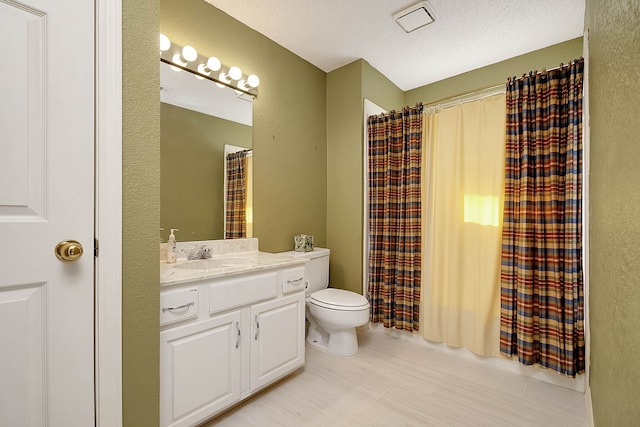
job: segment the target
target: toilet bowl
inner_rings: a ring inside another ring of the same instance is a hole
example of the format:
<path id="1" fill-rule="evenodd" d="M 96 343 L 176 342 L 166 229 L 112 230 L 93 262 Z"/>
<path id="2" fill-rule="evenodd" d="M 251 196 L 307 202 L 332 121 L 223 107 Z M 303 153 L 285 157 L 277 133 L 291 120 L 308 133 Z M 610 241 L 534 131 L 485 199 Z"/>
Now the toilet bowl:
<path id="1" fill-rule="evenodd" d="M 330 288 L 317 291 L 307 298 L 306 305 L 307 318 L 310 324 L 306 340 L 309 345 L 337 356 L 352 356 L 358 352 L 358 345 L 356 333 L 356 327 L 366 324 L 369 318 L 369 303 L 364 297 L 353 292 Z"/>
<path id="2" fill-rule="evenodd" d="M 336 356 L 352 356 L 358 352 L 358 345 L 356 331 L 356 327 L 364 325 L 368 322 L 370 305 L 366 298 L 354 292 L 339 289 L 329 288 L 329 249 L 323 248 L 316 248 L 309 252 L 299 252 L 291 251 L 285 253 L 292 256 L 308 259 L 305 269 L 305 278 L 307 282 L 306 295 L 306 315 L 309 325 L 306 340 L 307 344 L 312 347 Z"/>

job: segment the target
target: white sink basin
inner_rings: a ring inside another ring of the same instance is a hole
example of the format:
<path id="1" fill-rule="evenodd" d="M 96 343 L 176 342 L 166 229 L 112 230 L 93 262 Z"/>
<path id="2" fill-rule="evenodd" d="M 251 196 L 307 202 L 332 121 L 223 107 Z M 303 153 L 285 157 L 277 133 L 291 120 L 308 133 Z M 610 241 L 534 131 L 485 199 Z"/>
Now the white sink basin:
<path id="1" fill-rule="evenodd" d="M 234 258 L 217 258 L 202 260 L 189 261 L 176 265 L 175 268 L 186 269 L 208 270 L 232 267 L 252 266 L 256 264 L 255 260 L 250 258 L 236 257 Z"/>

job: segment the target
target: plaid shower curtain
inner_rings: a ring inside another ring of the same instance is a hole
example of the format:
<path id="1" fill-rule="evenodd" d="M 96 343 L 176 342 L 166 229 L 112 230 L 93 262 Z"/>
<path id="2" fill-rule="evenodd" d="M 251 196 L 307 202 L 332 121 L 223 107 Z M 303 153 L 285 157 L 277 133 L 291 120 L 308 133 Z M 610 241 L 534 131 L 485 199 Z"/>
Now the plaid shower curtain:
<path id="1" fill-rule="evenodd" d="M 247 182 L 246 177 L 247 159 L 245 150 L 227 154 L 226 160 L 227 164 L 227 177 L 226 210 L 225 239 L 246 238 L 246 222 Z"/>
<path id="2" fill-rule="evenodd" d="M 402 110 L 368 118 L 369 255 L 368 278 L 368 291 L 371 307 L 371 322 L 382 322 L 384 327 L 412 331 L 419 329 L 419 312 L 421 281 L 421 187 L 420 176 L 422 133 L 422 105 L 414 107 L 406 107 Z"/>
<path id="3" fill-rule="evenodd" d="M 585 363 L 583 275 L 582 254 L 582 137 L 583 59 L 578 59 L 570 64 L 547 72 L 533 72 L 518 79 L 510 79 L 507 84 L 507 127 L 505 193 L 501 265 L 501 315 L 500 348 L 502 354 L 516 358 L 525 365 L 539 364 L 569 376 L 584 373 Z"/>

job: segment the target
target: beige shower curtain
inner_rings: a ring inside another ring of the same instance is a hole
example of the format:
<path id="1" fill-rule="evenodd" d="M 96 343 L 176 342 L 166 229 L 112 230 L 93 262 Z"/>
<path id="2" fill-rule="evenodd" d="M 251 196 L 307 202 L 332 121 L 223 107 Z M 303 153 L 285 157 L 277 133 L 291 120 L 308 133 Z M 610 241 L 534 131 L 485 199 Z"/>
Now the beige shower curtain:
<path id="1" fill-rule="evenodd" d="M 469 349 L 478 355 L 499 356 L 499 315 L 501 231 L 504 183 L 505 123 L 505 94 L 500 94 L 437 111 L 425 113 L 424 140 L 429 152 L 423 158 L 423 188 L 423 251 L 423 303 L 420 329 L 426 339 Z"/>

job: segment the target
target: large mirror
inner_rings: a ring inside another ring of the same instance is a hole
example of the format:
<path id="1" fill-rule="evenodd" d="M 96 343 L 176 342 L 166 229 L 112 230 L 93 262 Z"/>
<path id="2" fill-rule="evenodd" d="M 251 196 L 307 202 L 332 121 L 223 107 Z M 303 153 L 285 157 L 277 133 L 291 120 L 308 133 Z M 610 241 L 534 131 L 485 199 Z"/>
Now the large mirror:
<path id="1" fill-rule="evenodd" d="M 181 230 L 176 234 L 178 241 L 216 240 L 225 238 L 226 172 L 225 144 L 228 152 L 246 151 L 248 159 L 247 237 L 251 237 L 252 203 L 251 199 L 252 129 L 252 97 L 245 95 L 239 95 L 233 90 L 225 87 L 220 88 L 212 81 L 199 79 L 194 75 L 184 71 L 175 72 L 168 64 L 160 63 L 161 99 L 161 171 L 160 175 L 161 197 L 160 223 L 162 228 L 161 235 L 162 242 L 167 240 L 170 227 Z"/>

